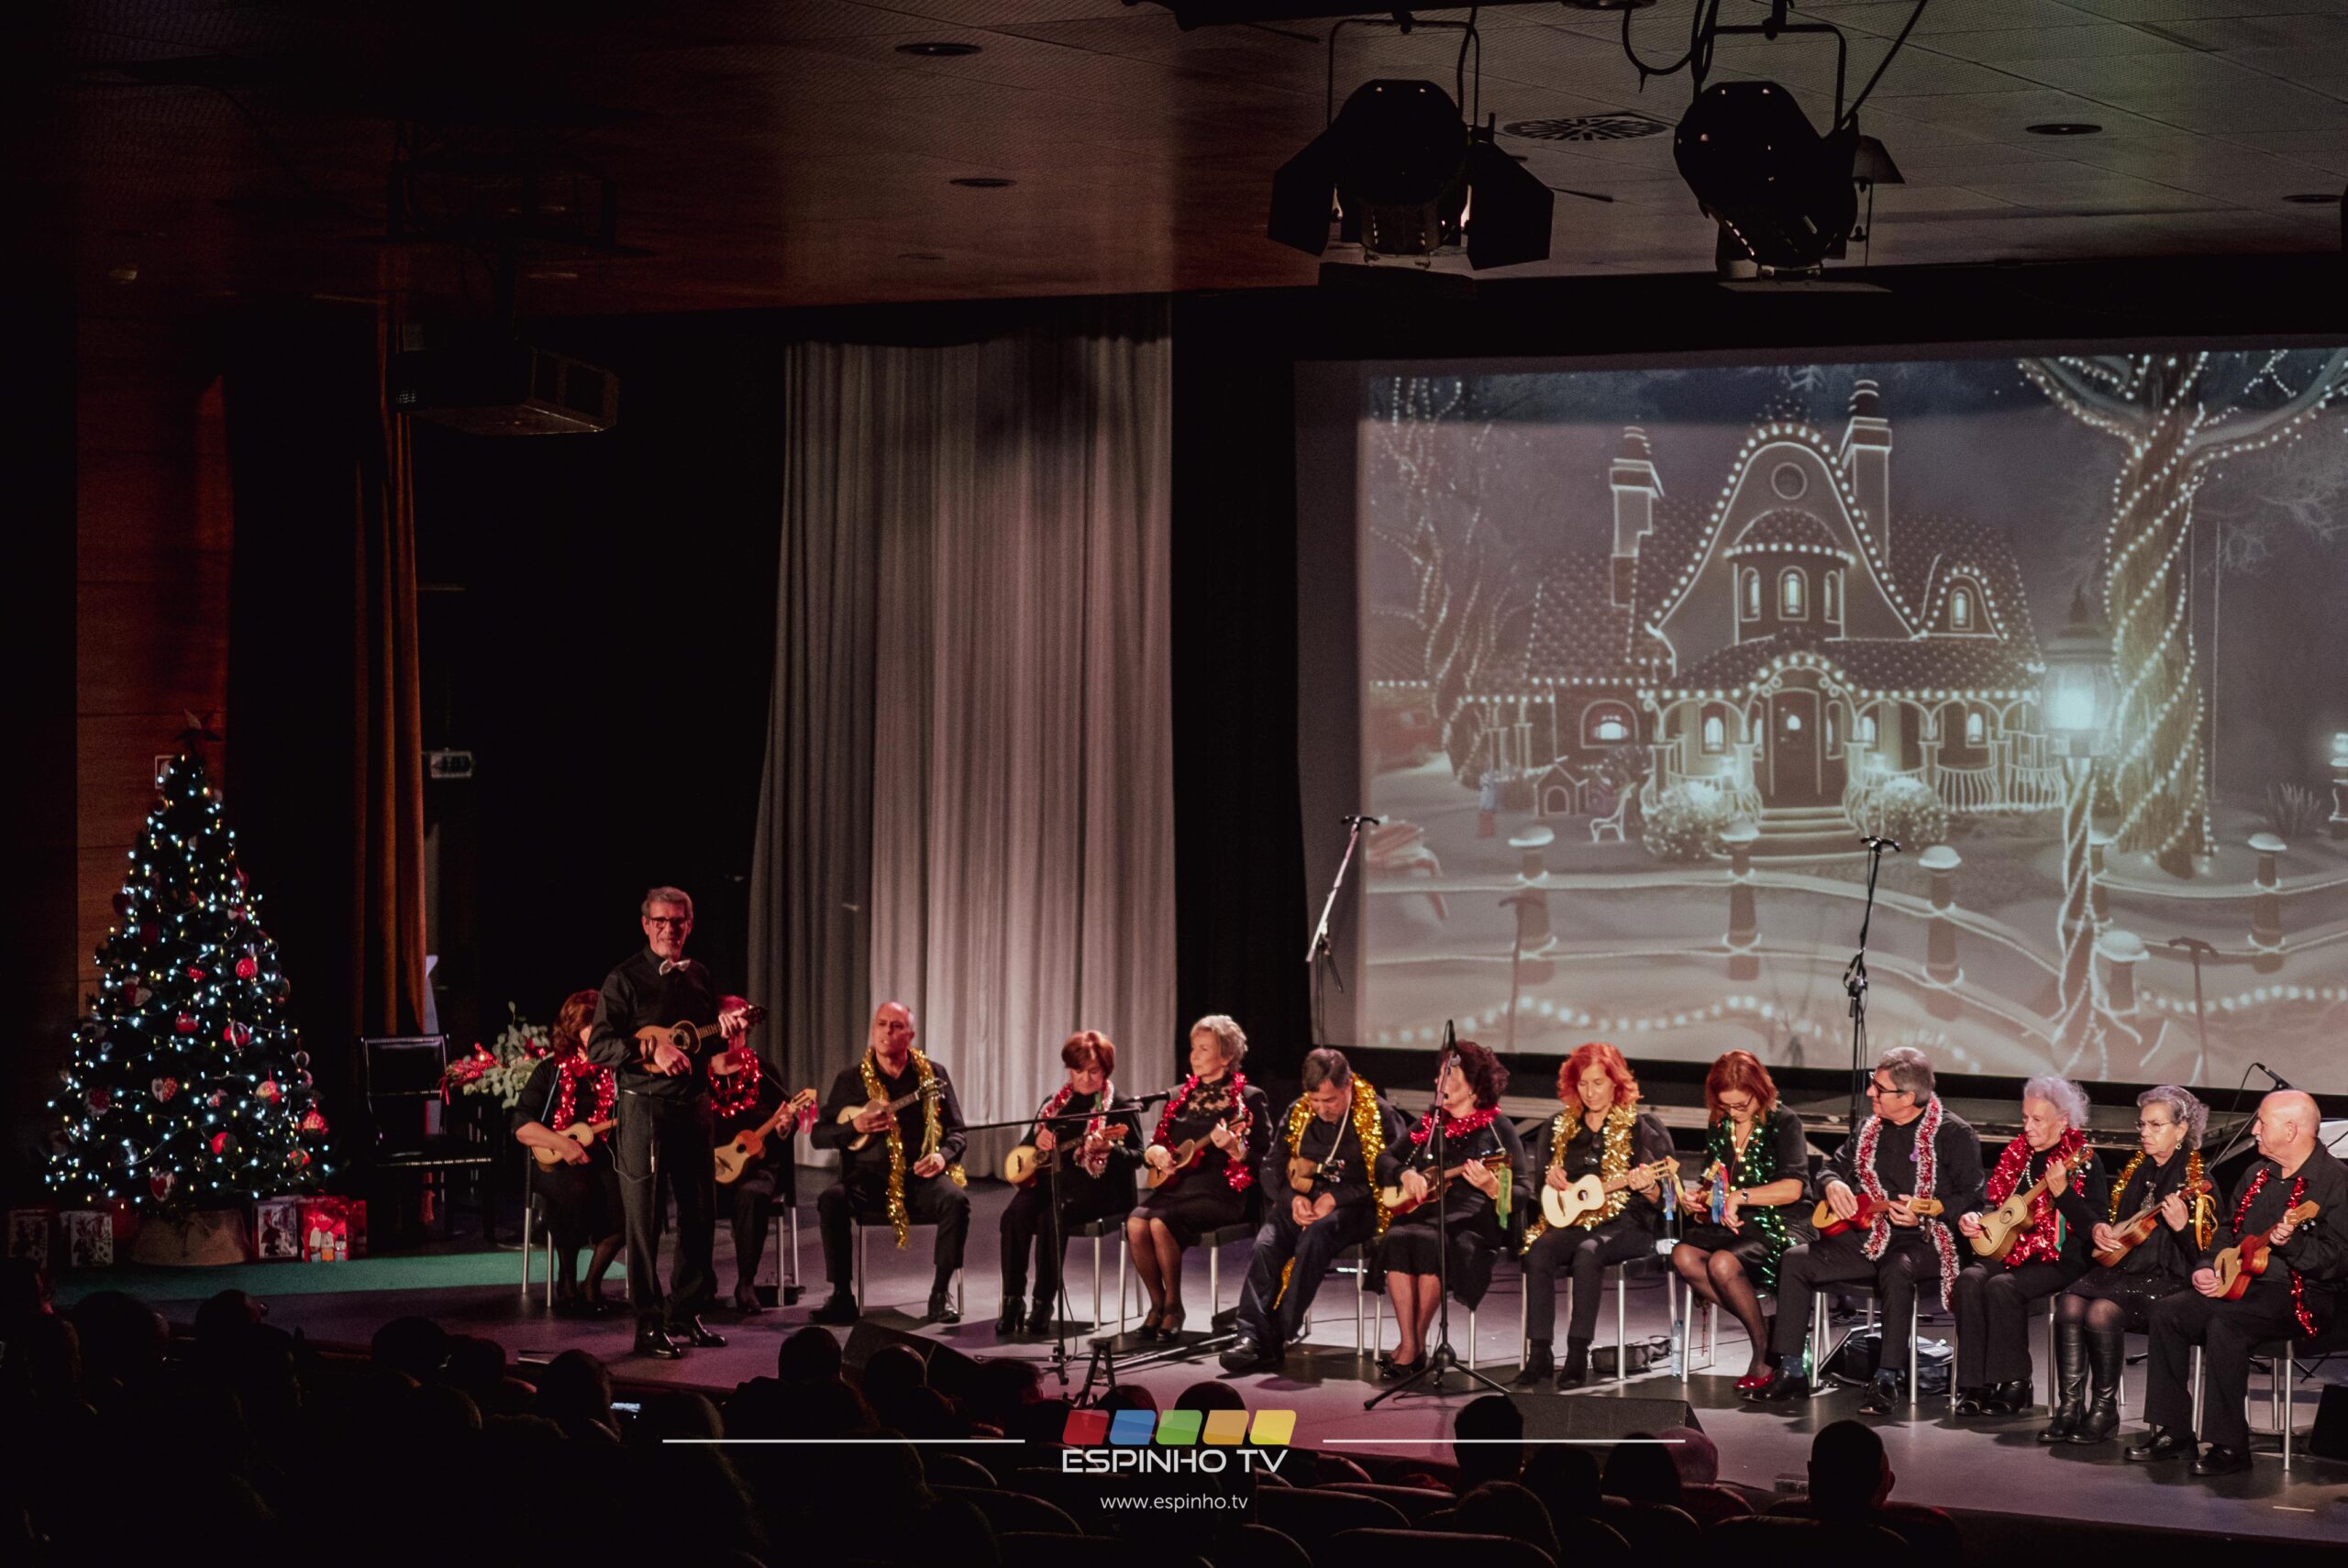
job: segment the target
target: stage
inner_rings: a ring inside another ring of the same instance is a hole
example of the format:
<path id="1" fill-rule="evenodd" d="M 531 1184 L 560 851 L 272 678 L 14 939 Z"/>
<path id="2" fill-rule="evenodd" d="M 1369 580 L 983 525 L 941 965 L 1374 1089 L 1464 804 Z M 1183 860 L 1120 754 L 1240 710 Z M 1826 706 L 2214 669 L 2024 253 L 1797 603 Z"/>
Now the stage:
<path id="1" fill-rule="evenodd" d="M 625 1383 L 684 1386 L 720 1395 L 773 1369 L 775 1349 L 823 1297 L 813 1198 L 825 1176 L 803 1172 L 802 1263 L 810 1288 L 797 1305 L 744 1317 L 726 1308 L 707 1317 L 729 1343 L 670 1363 L 632 1357 L 626 1314 L 580 1322 L 546 1312 L 541 1282 L 526 1306 L 515 1250 L 372 1258 L 342 1264 L 282 1264 L 205 1271 L 123 1269 L 70 1277 L 61 1305 L 97 1288 L 128 1289 L 185 1325 L 205 1296 L 234 1286 L 267 1299 L 271 1322 L 324 1343 L 362 1346 L 385 1320 L 409 1312 L 431 1316 L 450 1331 L 495 1339 L 515 1361 L 540 1361 L 574 1347 L 604 1358 Z M 2274 1439 L 2263 1436 L 2253 1471 L 2210 1483 L 2190 1479 L 2181 1464 L 2150 1467 L 2125 1463 L 2120 1453 L 2143 1402 L 2142 1365 L 2131 1368 L 2123 1439 L 2093 1448 L 2041 1449 L 2033 1438 L 2045 1415 L 1959 1425 L 1944 1418 L 1945 1400 L 1927 1399 L 1916 1419 L 1875 1420 L 1898 1474 L 1897 1497 L 1959 1511 L 2143 1525 L 2153 1514 L 2176 1529 L 2315 1540 L 2348 1536 L 2348 1465 L 2308 1454 L 2305 1435 L 2322 1386 L 2302 1373 L 2293 1471 L 2286 1477 Z M 1724 1318 L 1714 1372 L 1699 1364 L 1684 1383 L 1663 1369 L 1563 1396 L 1545 1391 L 1520 1396 L 1530 1435 L 1620 1434 L 1629 1429 L 1610 1411 L 1568 1409 L 1601 1400 L 1642 1400 L 1633 1420 L 1667 1422 L 1683 1398 L 1720 1449 L 1721 1480 L 1764 1491 L 1800 1486 L 1811 1438 L 1822 1424 L 1856 1413 L 1858 1389 L 1831 1387 L 1789 1418 L 1740 1404 L 1732 1386 L 1746 1357 L 1742 1332 Z M 1365 1412 L 1362 1402 L 1380 1388 L 1368 1353 L 1354 1354 L 1354 1282 L 1342 1276 L 1323 1288 L 1309 1348 L 1275 1371 L 1230 1377 L 1254 1408 L 1295 1408 L 1300 1446 L 1449 1458 L 1440 1440 L 1466 1392 L 1437 1398 L 1404 1396 Z M 903 1254 L 875 1235 L 870 1249 L 872 1320 L 977 1355 L 1049 1362 L 1050 1339 L 998 1339 L 991 1326 L 999 1297 L 995 1222 L 1009 1191 L 997 1182 L 976 1183 L 965 1322 L 923 1329 L 912 1319 L 927 1293 L 929 1232 L 918 1229 Z M 1476 1319 L 1483 1370 L 1505 1384 L 1517 1366 L 1517 1275 L 1503 1267 Z M 1210 1351 L 1117 1375 L 1151 1390 L 1164 1408 L 1194 1381 L 1224 1376 Z M 1653 1275 L 1632 1281 L 1625 1320 L 1632 1342 L 1668 1333 L 1662 1282 Z M 1080 1314 L 1091 1309 L 1091 1247 L 1069 1244 L 1069 1304 Z M 1192 1253 L 1185 1288 L 1194 1325 L 1205 1321 L 1209 1286 L 1206 1258 Z M 1221 1260 L 1224 1306 L 1235 1300 L 1247 1256 L 1235 1245 Z M 1093 1335 L 1071 1334 L 1069 1394 L 1082 1388 Z M 1103 1243 L 1103 1298 L 1114 1334 L 1117 1247 Z M 2263 1434 L 2270 1421 L 2263 1374 L 2253 1376 L 2253 1428 Z M 730 1240 L 719 1227 L 719 1278 L 733 1280 Z M 1611 1345 L 1615 1316 L 1611 1298 L 1600 1317 L 1600 1348 Z M 1465 1350 L 1468 1323 L 1454 1303 L 1454 1338 Z M 1047 1370 L 1044 1391 L 1061 1392 Z"/>

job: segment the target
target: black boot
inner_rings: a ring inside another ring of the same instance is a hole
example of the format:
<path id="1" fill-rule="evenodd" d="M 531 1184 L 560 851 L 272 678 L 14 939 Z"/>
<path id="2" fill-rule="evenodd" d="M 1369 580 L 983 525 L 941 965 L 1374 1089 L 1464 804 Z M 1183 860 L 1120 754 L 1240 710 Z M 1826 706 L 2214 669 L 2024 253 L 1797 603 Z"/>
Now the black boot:
<path id="1" fill-rule="evenodd" d="M 2040 1444 L 2052 1444 L 2076 1441 L 2085 1407 L 2088 1354 L 2084 1324 L 2057 1324 L 2056 1353 L 2056 1396 L 2052 1420 L 2038 1435 Z"/>
<path id="2" fill-rule="evenodd" d="M 1560 1391 L 1581 1386 L 1589 1380 L 1589 1341 L 1568 1337 L 1567 1361 L 1556 1378 L 1556 1386 Z"/>
<path id="3" fill-rule="evenodd" d="M 1022 1331 L 1023 1321 L 1021 1304 L 1018 1293 L 1006 1293 L 994 1325 L 997 1335 L 1005 1337 L 1016 1334 Z"/>
<path id="4" fill-rule="evenodd" d="M 1993 1385 L 1983 1403 L 1983 1414 L 1997 1416 L 2019 1414 L 2029 1410 L 2033 1403 L 2033 1391 L 2031 1380 L 2025 1378 L 2003 1381 Z"/>
<path id="5" fill-rule="evenodd" d="M 2119 1391 L 2125 1366 L 2125 1331 L 2094 1331 L 2087 1344 L 2093 1388 L 2091 1399 L 2069 1441 L 2075 1444 L 2094 1444 L 2109 1441 L 2120 1427 Z"/>
<path id="6" fill-rule="evenodd" d="M 1523 1367 L 1512 1381 L 1518 1386 L 1536 1386 L 1552 1376 L 1555 1371 L 1551 1343 L 1548 1340 L 1531 1342 Z"/>
<path id="7" fill-rule="evenodd" d="M 1906 1375 L 1897 1370 L 1878 1370 L 1875 1375 L 1859 1407 L 1861 1413 L 1872 1415 L 1891 1415 L 1906 1403 Z"/>

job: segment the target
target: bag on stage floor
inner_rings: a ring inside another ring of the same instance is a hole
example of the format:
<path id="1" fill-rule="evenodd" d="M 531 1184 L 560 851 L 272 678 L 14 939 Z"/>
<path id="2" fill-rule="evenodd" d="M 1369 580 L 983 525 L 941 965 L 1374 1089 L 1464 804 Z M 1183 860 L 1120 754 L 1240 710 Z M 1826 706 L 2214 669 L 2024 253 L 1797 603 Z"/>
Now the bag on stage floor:
<path id="1" fill-rule="evenodd" d="M 1877 1367 L 1881 1348 L 1881 1330 L 1866 1327 L 1849 1332 L 1826 1369 L 1828 1375 L 1841 1382 L 1863 1385 L 1871 1381 Z M 1947 1342 L 1920 1337 L 1917 1342 L 1919 1394 L 1944 1395 L 1950 1391 L 1953 1378 L 1953 1349 Z M 1905 1364 L 1892 1368 L 1905 1374 Z"/>

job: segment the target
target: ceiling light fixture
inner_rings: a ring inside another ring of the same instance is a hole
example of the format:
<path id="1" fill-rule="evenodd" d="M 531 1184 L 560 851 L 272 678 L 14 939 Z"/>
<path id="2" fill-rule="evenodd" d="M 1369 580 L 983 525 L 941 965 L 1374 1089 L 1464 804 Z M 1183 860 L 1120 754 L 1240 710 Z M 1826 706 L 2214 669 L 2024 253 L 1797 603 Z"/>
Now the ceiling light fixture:
<path id="1" fill-rule="evenodd" d="M 2083 122 L 2047 122 L 2027 126 L 2025 129 L 2031 134 L 2054 137 L 2073 137 L 2100 134 L 2103 128 L 2100 125 Z"/>
<path id="2" fill-rule="evenodd" d="M 1863 174 L 1858 164 L 1863 139 L 1852 121 L 1822 138 L 1787 89 L 1770 81 L 1718 82 L 1698 95 L 1675 132 L 1674 160 L 1702 210 L 1721 226 L 1716 261 L 1728 276 L 1815 272 L 1826 258 L 1842 256 L 1858 216 L 1856 179 L 1892 183 L 1899 177 L 1877 142 Z"/>
<path id="3" fill-rule="evenodd" d="M 926 58 L 957 58 L 973 55 L 982 51 L 980 45 L 950 41 L 919 41 L 895 45 L 895 51 L 906 55 Z"/>
<path id="4" fill-rule="evenodd" d="M 1470 267 L 1479 270 L 1547 259 L 1554 196 L 1542 182 L 1495 147 L 1493 126 L 1469 127 L 1451 95 L 1431 81 L 1388 79 L 1369 82 L 1355 91 L 1326 130 L 1275 173 L 1268 236 L 1317 258 L 1329 245 L 1334 217 L 1341 242 L 1361 245 L 1364 261 L 1406 260 L 1425 267 L 1438 255 L 1465 249 Z"/>

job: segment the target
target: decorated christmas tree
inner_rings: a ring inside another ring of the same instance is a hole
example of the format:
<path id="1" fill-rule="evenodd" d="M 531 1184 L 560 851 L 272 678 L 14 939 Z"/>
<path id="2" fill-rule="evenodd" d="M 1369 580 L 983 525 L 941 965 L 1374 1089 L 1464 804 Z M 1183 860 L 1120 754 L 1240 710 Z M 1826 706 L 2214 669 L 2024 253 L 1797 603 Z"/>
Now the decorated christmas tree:
<path id="1" fill-rule="evenodd" d="M 172 1212 L 241 1204 L 258 1197 L 313 1190 L 328 1176 L 327 1125 L 287 1006 L 290 987 L 240 867 L 221 800 L 192 743 L 168 767 L 115 902 L 117 922 L 95 950 L 101 986 L 76 1028 L 73 1053 L 51 1107 L 58 1122 L 46 1179 L 61 1201 L 92 1205 L 116 1198 Z"/>

